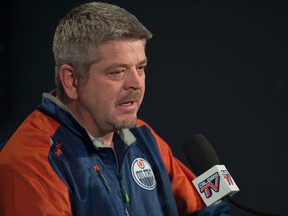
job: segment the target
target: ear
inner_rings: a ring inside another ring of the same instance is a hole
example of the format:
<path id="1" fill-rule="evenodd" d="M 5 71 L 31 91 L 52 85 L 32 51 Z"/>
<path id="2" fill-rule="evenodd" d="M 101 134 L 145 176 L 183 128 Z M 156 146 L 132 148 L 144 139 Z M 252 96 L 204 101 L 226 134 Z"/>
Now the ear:
<path id="1" fill-rule="evenodd" d="M 78 81 L 75 71 L 72 66 L 68 65 L 69 64 L 65 64 L 61 66 L 59 72 L 59 77 L 61 81 L 64 91 L 68 98 L 73 100 L 77 99 L 78 95 L 77 93 Z"/>

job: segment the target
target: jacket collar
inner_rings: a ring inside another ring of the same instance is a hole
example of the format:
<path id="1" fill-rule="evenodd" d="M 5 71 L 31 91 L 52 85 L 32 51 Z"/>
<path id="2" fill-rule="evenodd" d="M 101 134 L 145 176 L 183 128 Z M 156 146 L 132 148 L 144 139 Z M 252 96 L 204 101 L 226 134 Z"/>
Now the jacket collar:
<path id="1" fill-rule="evenodd" d="M 57 98 L 56 97 L 56 90 L 54 90 L 48 93 L 43 93 L 42 98 L 42 102 L 40 106 L 39 105 L 39 109 L 47 113 L 58 121 L 66 126 L 70 129 L 77 133 L 79 135 L 83 133 L 84 132 L 86 133 L 96 149 L 100 148 L 99 147 L 103 148 L 108 147 L 102 141 L 97 139 L 89 133 L 87 129 L 80 123 L 74 115 L 65 104 L 64 104 Z M 123 129 L 121 130 L 116 132 L 125 144 L 130 145 L 136 141 L 136 139 L 132 132 L 128 129 Z"/>

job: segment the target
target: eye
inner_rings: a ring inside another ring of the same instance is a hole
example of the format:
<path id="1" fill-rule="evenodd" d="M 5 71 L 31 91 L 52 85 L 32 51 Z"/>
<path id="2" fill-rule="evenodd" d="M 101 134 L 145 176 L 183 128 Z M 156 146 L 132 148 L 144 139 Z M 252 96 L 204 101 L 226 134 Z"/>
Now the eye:
<path id="1" fill-rule="evenodd" d="M 145 65 L 141 65 L 143 66 L 139 66 L 138 69 L 139 70 L 146 70 L 147 68 L 147 66 Z"/>
<path id="2" fill-rule="evenodd" d="M 140 72 L 145 72 L 146 68 L 147 70 L 147 65 L 141 65 L 137 67 L 137 71 Z"/>
<path id="3" fill-rule="evenodd" d="M 123 68 L 121 69 L 117 69 L 109 72 L 108 75 L 112 77 L 113 79 L 122 78 L 123 77 L 126 70 L 127 69 Z"/>

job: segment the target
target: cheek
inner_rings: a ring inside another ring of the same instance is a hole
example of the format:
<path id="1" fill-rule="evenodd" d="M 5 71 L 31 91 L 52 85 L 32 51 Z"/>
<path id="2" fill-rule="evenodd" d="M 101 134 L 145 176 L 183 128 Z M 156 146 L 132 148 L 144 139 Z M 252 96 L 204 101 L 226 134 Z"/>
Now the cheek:
<path id="1" fill-rule="evenodd" d="M 80 101 L 82 97 L 82 102 L 85 102 L 86 104 L 90 104 L 90 106 L 95 103 L 99 102 L 103 99 L 101 99 L 101 95 L 105 93 L 101 92 L 103 91 L 103 88 L 99 88 L 101 87 L 96 83 L 94 83 L 90 82 L 86 84 L 86 85 L 79 89 L 78 94 L 80 98 Z"/>
<path id="2" fill-rule="evenodd" d="M 96 102 L 100 103 L 104 106 L 108 106 L 113 105 L 115 101 L 119 96 L 121 92 L 120 90 L 115 88 L 115 86 L 102 86 L 102 87 L 95 89 L 94 94 L 93 92 L 94 99 L 95 97 Z"/>

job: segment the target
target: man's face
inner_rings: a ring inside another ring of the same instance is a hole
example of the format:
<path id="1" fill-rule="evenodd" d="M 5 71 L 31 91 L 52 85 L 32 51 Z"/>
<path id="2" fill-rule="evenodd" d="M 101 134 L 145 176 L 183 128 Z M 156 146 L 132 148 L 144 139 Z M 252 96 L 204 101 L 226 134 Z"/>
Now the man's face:
<path id="1" fill-rule="evenodd" d="M 80 115 L 80 121 L 90 132 L 92 131 L 96 132 L 98 136 L 103 136 L 107 133 L 124 128 L 132 127 L 135 123 L 138 111 L 144 96 L 145 88 L 145 72 L 144 70 L 147 65 L 147 61 L 144 44 L 142 40 L 135 41 L 116 41 L 108 42 L 99 46 L 98 49 L 100 53 L 100 60 L 95 63 L 90 67 L 88 82 L 78 88 L 77 108 Z"/>

